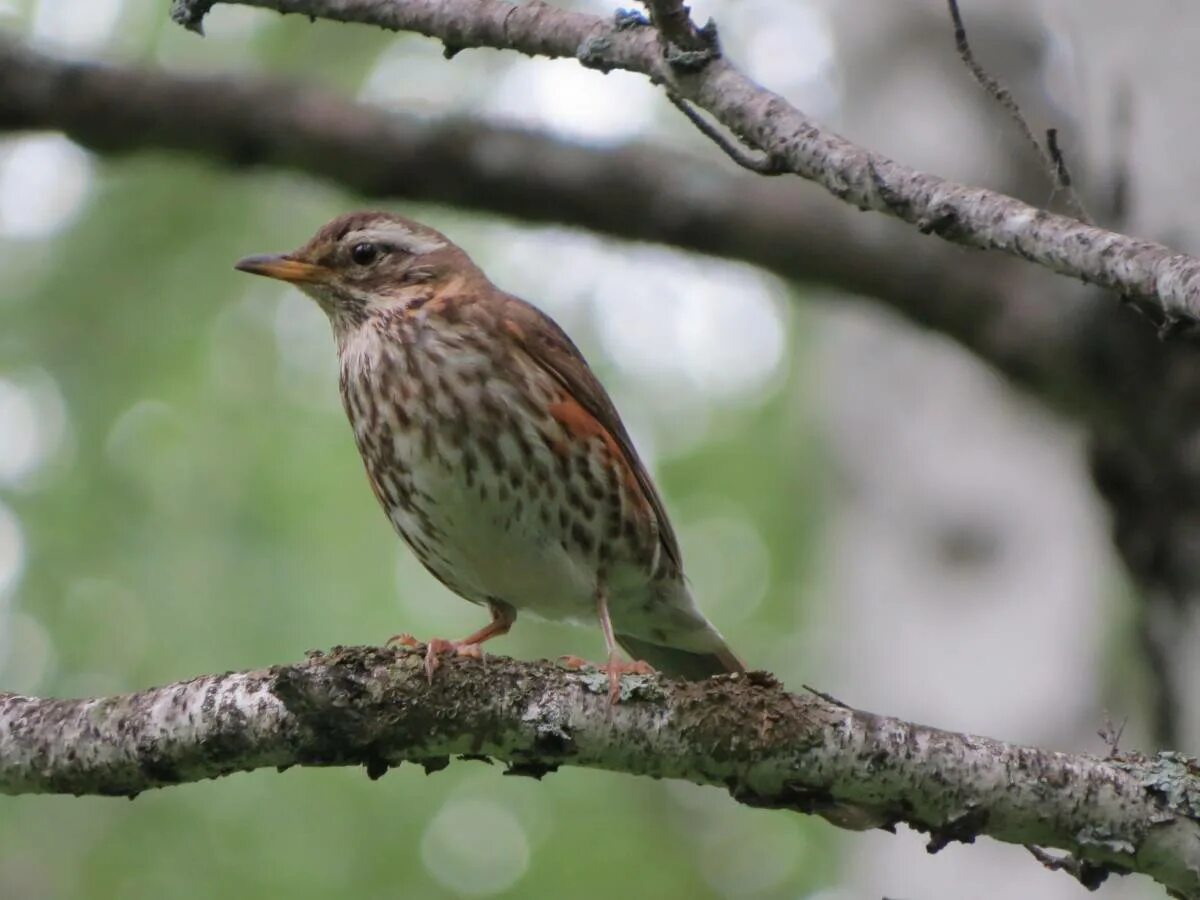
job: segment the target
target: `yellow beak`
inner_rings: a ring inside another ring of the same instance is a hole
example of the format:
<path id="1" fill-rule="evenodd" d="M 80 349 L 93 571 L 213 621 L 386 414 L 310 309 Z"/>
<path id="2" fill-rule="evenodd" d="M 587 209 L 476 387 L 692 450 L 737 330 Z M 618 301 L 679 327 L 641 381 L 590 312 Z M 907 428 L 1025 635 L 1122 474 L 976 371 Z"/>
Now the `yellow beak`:
<path id="1" fill-rule="evenodd" d="M 316 283 L 326 281 L 332 272 L 326 267 L 297 260 L 286 254 L 265 254 L 246 257 L 235 264 L 235 268 L 241 271 L 273 278 L 293 283 Z"/>

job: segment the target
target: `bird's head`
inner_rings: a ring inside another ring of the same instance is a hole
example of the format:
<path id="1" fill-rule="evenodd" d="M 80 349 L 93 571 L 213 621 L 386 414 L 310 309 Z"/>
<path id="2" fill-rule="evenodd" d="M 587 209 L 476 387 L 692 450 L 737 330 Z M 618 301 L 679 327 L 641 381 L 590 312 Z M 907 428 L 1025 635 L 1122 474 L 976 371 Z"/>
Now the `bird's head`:
<path id="1" fill-rule="evenodd" d="M 236 263 L 235 269 L 290 282 L 315 299 L 330 318 L 336 331 L 352 328 L 381 312 L 400 309 L 419 298 L 427 298 L 482 275 L 465 253 L 439 232 L 414 221 L 387 212 L 367 211 L 345 214 L 324 225 L 305 245 L 290 253 L 249 256 Z"/>

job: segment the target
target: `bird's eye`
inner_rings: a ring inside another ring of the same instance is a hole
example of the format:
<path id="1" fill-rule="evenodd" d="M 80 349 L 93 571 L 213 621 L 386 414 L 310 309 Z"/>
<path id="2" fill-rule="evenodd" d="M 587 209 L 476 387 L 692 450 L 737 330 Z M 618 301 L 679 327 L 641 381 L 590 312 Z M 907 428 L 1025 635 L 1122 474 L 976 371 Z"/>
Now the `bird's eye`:
<path id="1" fill-rule="evenodd" d="M 363 266 L 368 265 L 374 261 L 379 255 L 379 248 L 374 243 L 363 242 L 355 245 L 351 251 L 351 259 L 355 264 Z"/>

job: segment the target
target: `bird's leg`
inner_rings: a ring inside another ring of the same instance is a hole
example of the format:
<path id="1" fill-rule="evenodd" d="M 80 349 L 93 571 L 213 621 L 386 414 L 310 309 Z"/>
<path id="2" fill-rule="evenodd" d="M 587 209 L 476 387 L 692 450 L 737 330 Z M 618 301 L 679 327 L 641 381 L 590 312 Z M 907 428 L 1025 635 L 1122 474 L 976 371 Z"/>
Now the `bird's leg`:
<path id="1" fill-rule="evenodd" d="M 610 701 L 614 705 L 618 702 L 620 693 L 620 673 L 617 669 L 618 652 L 607 604 L 607 592 L 602 582 L 597 588 L 596 595 L 596 609 L 604 639 L 607 653 L 607 662 L 605 668 L 609 675 Z"/>
<path id="2" fill-rule="evenodd" d="M 645 661 L 622 662 L 619 657 L 619 653 L 607 605 L 607 592 L 602 583 L 596 589 L 596 610 L 604 637 L 607 653 L 607 663 L 599 668 L 608 673 L 610 702 L 614 705 L 619 702 L 620 692 L 620 677 L 624 674 L 649 674 L 655 670 Z"/>
<path id="3" fill-rule="evenodd" d="M 486 641 L 507 634 L 516 620 L 516 611 L 514 607 L 501 601 L 491 601 L 488 605 L 492 618 L 491 622 L 465 638 L 457 641 L 443 642 L 451 645 L 459 656 L 466 656 L 482 660 L 483 652 L 480 645 Z"/>
<path id="4" fill-rule="evenodd" d="M 425 643 L 425 671 L 430 683 L 440 663 L 439 654 L 452 652 L 456 655 L 482 660 L 483 652 L 480 645 L 487 640 L 504 635 L 510 630 L 516 619 L 516 611 L 514 607 L 501 601 L 490 601 L 488 605 L 492 618 L 490 623 L 463 639 L 459 640 L 449 640 L 438 638 L 432 638 Z M 420 646 L 421 642 L 407 634 L 401 634 L 389 639 L 388 643 L 398 643 L 404 646 L 413 647 Z"/>

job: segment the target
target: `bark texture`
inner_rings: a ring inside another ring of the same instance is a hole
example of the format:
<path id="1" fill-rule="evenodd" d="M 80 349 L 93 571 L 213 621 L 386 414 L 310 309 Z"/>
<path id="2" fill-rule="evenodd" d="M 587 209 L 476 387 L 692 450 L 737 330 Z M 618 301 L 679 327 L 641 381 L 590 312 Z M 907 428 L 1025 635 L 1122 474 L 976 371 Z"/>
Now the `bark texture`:
<path id="1" fill-rule="evenodd" d="M 1200 778 L 1194 761 L 1176 754 L 1106 759 L 1016 746 L 977 736 L 956 734 L 852 709 L 814 694 L 790 694 L 764 672 L 687 684 L 652 676 L 625 677 L 620 705 L 609 706 L 606 675 L 502 658 L 449 660 L 429 685 L 420 652 L 358 647 L 311 654 L 305 662 L 257 671 L 212 675 L 129 695 L 87 700 L 40 699 L 0 693 L 0 792 L 122 795 L 264 767 L 362 765 L 373 779 L 405 761 L 436 771 L 456 756 L 496 758 L 512 773 L 541 777 L 566 764 L 722 787 L 743 804 L 824 814 L 845 824 L 909 825 L 931 834 L 930 850 L 985 835 L 1004 841 L 1065 849 L 1097 879 L 1108 873 L 1145 873 L 1182 897 L 1200 897 Z"/>

